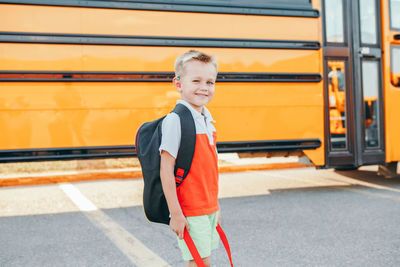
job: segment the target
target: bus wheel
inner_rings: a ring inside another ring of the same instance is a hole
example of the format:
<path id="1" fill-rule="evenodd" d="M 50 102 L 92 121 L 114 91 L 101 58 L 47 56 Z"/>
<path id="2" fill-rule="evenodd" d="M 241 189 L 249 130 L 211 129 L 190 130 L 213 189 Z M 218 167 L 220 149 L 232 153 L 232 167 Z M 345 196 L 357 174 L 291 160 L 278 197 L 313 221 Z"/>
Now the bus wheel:
<path id="1" fill-rule="evenodd" d="M 386 178 L 395 178 L 393 177 L 397 176 L 397 166 L 398 162 L 391 162 L 384 165 L 379 165 L 378 168 L 378 175 L 380 175 Z"/>

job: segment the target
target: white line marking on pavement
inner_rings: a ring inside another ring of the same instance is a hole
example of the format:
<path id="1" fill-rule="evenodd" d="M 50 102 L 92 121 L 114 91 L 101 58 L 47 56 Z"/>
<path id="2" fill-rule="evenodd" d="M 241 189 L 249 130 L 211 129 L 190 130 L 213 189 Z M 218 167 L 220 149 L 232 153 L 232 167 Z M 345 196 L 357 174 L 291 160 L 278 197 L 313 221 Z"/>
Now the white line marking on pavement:
<path id="1" fill-rule="evenodd" d="M 65 183 L 61 183 L 63 184 L 59 184 L 59 186 L 64 192 L 74 203 L 81 211 L 92 211 L 97 210 L 97 207 L 80 192 L 76 187 L 71 184 Z"/>
<path id="2" fill-rule="evenodd" d="M 170 266 L 169 264 L 153 252 L 130 233 L 113 220 L 107 215 L 103 211 L 99 210 L 96 206 L 81 193 L 80 190 L 71 184 L 67 183 L 59 184 L 60 187 L 65 193 L 88 218 L 96 227 L 103 231 L 106 236 L 126 255 L 135 266 L 142 267 L 164 267 Z"/>

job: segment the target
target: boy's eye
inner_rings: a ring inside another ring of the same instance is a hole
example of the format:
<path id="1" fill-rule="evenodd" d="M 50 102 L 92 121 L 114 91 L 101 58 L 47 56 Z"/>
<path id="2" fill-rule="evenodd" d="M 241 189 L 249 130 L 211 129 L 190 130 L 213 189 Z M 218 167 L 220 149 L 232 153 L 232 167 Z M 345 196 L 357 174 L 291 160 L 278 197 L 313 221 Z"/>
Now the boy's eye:
<path id="1" fill-rule="evenodd" d="M 212 85 L 215 83 L 211 81 L 208 81 L 207 84 Z"/>
<path id="2" fill-rule="evenodd" d="M 198 83 L 200 81 L 198 80 L 193 80 L 193 82 Z"/>

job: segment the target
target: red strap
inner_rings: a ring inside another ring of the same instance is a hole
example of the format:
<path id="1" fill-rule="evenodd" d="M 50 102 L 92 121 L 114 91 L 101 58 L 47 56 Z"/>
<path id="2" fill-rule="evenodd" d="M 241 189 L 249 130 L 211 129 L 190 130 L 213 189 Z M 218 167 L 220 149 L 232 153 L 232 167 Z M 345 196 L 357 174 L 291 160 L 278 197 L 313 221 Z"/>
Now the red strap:
<path id="1" fill-rule="evenodd" d="M 198 267 L 205 267 L 204 263 L 195 245 L 186 228 L 184 230 L 184 239 L 193 258 L 195 262 Z M 216 228 L 217 231 L 224 246 L 226 250 L 232 267 L 233 267 L 233 263 L 232 261 L 230 247 L 227 238 L 220 225 L 218 224 Z"/>
<path id="2" fill-rule="evenodd" d="M 232 261 L 230 247 L 228 241 L 224 232 L 219 224 L 216 227 L 216 229 L 218 232 L 220 236 L 220 238 L 225 248 L 227 253 L 232 267 L 233 267 L 233 263 Z"/>
<path id="3" fill-rule="evenodd" d="M 183 177 L 184 175 L 184 171 L 185 173 L 184 169 L 178 168 L 177 169 L 176 175 L 180 177 Z"/>
<path id="4" fill-rule="evenodd" d="M 182 178 L 180 177 L 175 177 L 175 181 L 177 185 L 178 183 L 178 185 L 182 182 Z"/>
<path id="5" fill-rule="evenodd" d="M 198 267 L 205 267 L 205 265 L 193 241 L 186 228 L 185 226 L 184 231 L 184 239 L 193 258 L 195 262 Z"/>

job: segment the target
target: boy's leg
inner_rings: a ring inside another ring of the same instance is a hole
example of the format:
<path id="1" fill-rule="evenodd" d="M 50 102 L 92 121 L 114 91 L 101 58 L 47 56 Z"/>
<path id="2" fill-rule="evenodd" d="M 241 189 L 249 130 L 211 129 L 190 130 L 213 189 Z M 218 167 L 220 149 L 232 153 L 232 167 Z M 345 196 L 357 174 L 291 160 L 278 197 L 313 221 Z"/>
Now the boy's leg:
<path id="1" fill-rule="evenodd" d="M 203 258 L 203 261 L 206 267 L 210 267 L 210 257 L 205 257 L 207 258 Z M 188 261 L 187 267 L 197 267 L 197 266 L 194 260 L 189 260 L 191 261 Z"/>
<path id="2" fill-rule="evenodd" d="M 216 213 L 209 215 L 190 217 L 186 217 L 189 224 L 189 233 L 192 238 L 201 257 L 210 261 L 209 256 L 211 255 L 211 251 L 218 247 L 219 240 L 219 236 L 215 228 L 218 215 L 217 211 Z M 182 254 L 184 260 L 189 262 L 193 260 L 184 240 L 178 239 L 178 244 Z"/>

